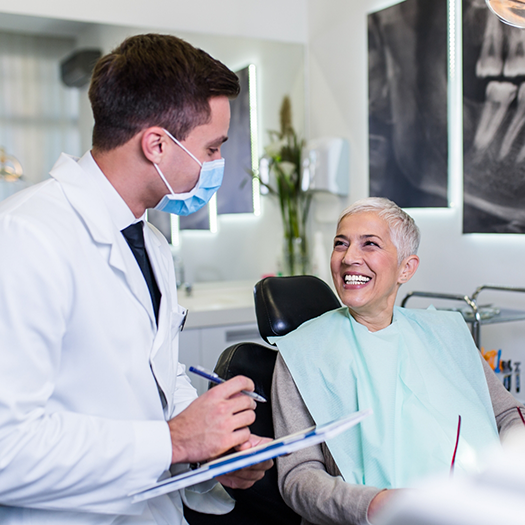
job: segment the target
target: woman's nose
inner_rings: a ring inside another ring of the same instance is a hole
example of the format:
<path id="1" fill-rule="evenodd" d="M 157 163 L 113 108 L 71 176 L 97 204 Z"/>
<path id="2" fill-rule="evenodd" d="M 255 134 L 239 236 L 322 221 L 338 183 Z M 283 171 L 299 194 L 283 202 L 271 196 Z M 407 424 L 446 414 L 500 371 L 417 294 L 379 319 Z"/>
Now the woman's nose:
<path id="1" fill-rule="evenodd" d="M 354 245 L 350 245 L 346 251 L 345 251 L 343 256 L 342 263 L 349 266 L 354 264 L 358 264 L 362 261 L 360 251 Z"/>

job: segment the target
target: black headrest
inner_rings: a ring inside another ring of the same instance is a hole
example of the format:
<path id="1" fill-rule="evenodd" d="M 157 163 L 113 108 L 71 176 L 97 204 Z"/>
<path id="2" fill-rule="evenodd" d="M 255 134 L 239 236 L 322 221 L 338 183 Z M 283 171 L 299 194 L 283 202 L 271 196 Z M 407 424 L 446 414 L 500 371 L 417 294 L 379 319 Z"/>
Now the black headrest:
<path id="1" fill-rule="evenodd" d="M 298 327 L 306 321 L 319 316 L 326 312 L 340 307 L 341 303 L 331 289 L 323 280 L 311 275 L 302 275 L 287 277 L 268 277 L 258 282 L 254 288 L 256 314 L 259 331 L 263 339 L 268 342 L 268 337 L 285 335 Z"/>

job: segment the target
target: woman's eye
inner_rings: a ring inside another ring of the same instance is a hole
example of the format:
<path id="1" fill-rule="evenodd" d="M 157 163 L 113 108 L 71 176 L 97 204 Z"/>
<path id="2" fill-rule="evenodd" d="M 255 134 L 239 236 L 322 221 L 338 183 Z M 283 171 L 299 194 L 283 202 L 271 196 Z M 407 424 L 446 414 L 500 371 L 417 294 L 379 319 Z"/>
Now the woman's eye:
<path id="1" fill-rule="evenodd" d="M 365 246 L 374 246 L 378 247 L 379 245 L 373 241 L 366 241 L 365 244 Z"/>
<path id="2" fill-rule="evenodd" d="M 209 154 L 212 156 L 216 154 L 219 150 L 218 148 L 210 148 L 209 150 Z"/>

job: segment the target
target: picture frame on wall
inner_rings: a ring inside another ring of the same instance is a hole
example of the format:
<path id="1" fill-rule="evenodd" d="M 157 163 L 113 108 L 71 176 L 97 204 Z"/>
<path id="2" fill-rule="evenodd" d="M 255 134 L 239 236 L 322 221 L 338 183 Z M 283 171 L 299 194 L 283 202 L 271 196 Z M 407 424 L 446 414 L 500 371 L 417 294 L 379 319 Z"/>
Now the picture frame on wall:
<path id="1" fill-rule="evenodd" d="M 370 196 L 388 197 L 402 207 L 448 207 L 448 145 L 447 72 L 447 0 L 406 0 L 398 4 L 368 15 L 369 103 L 369 150 Z"/>
<path id="2" fill-rule="evenodd" d="M 525 233 L 525 31 L 503 23 L 488 9 L 484 0 L 463 0 L 463 157 L 464 179 L 463 233 Z"/>

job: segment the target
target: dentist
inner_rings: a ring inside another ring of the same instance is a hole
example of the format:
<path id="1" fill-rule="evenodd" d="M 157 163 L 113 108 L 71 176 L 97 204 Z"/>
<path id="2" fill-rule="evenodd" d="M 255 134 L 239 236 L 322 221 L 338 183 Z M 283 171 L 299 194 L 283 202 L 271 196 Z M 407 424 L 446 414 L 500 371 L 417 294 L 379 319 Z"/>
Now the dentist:
<path id="1" fill-rule="evenodd" d="M 170 249 L 162 235 L 143 220 L 146 209 L 153 208 L 186 216 L 205 204 L 221 184 L 224 164 L 219 151 L 227 136 L 230 116 L 229 100 L 240 92 L 236 75 L 206 53 L 173 36 L 149 34 L 131 37 L 96 64 L 89 92 L 94 118 L 93 149 L 78 160 L 63 153 L 52 170 L 50 178 L 4 201 L 0 206 L 0 519 L 2 525 L 20 524 L 185 524 L 181 503 L 203 512 L 221 514 L 233 509 L 233 502 L 216 480 L 134 505 L 128 495 L 192 463 L 215 457 L 233 448 L 249 448 L 261 440 L 247 429 L 254 420 L 255 401 L 239 392 L 255 388 L 250 379 L 238 376 L 198 397 L 178 360 L 178 340 L 186 312 L 179 306 Z M 223 485 L 245 489 L 263 476 L 271 461 L 219 478 Z"/>

